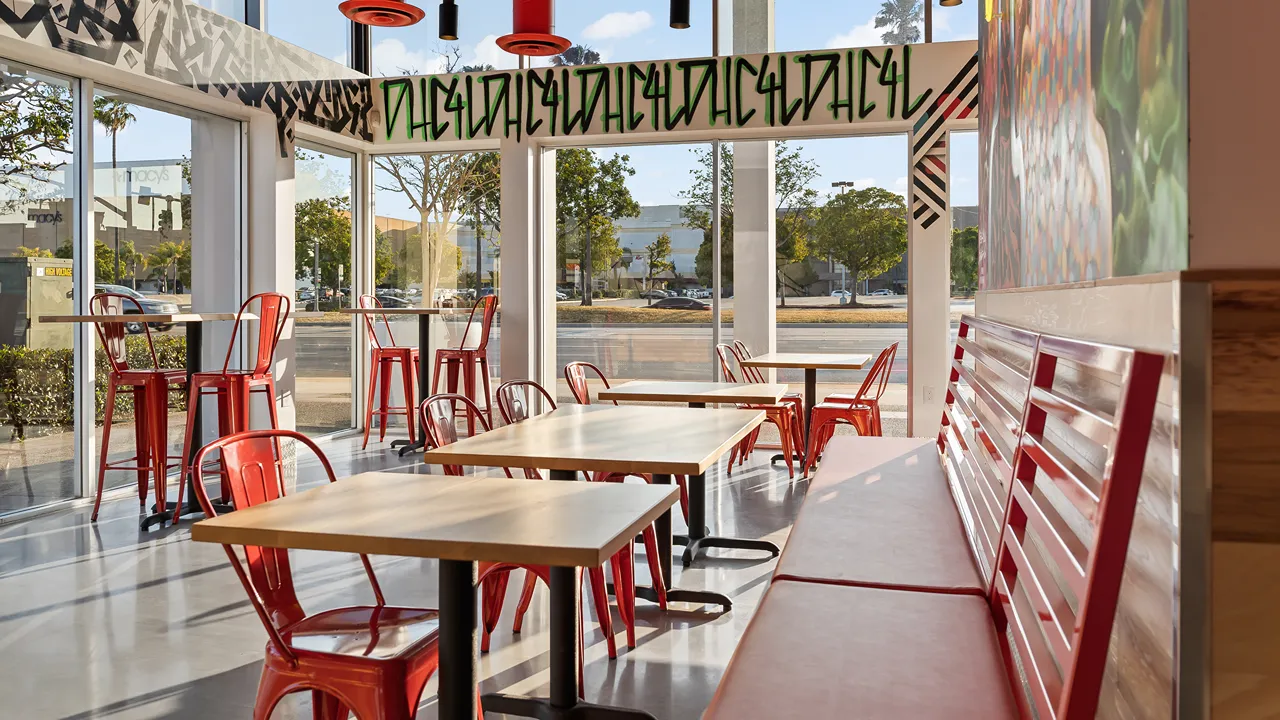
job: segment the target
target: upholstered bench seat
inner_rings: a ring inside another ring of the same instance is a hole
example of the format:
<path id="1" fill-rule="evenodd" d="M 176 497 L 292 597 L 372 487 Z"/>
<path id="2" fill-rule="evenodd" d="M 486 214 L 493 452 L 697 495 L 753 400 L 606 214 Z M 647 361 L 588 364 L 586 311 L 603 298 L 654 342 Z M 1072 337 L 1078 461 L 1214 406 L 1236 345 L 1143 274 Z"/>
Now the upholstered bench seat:
<path id="1" fill-rule="evenodd" d="M 827 447 L 821 467 L 814 477 L 777 566 L 774 579 L 983 596 L 984 584 L 974 564 L 960 518 L 939 461 L 936 440 L 919 438 L 835 437 Z"/>
<path id="2" fill-rule="evenodd" d="M 703 720 L 741 720 L 747 718 L 778 718 L 886 720 L 999 720 L 1019 717 L 988 605 L 982 597 L 841 586 L 781 580 L 770 585 L 737 650 Z"/>

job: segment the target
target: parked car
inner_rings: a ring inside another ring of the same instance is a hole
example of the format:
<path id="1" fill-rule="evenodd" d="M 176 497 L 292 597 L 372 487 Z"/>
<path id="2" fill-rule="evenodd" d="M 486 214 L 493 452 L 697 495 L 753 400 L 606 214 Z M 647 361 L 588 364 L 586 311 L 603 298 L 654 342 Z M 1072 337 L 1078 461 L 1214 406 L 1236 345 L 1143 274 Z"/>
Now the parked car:
<path id="1" fill-rule="evenodd" d="M 395 293 L 383 290 L 378 290 L 374 295 L 384 308 L 402 308 L 411 306 L 410 302 Z"/>
<path id="2" fill-rule="evenodd" d="M 710 310 L 712 306 L 699 300 L 691 298 L 670 297 L 655 302 L 652 306 L 653 308 L 662 309 L 697 310 Z"/>
<path id="3" fill-rule="evenodd" d="M 839 290 L 830 292 L 830 297 L 837 298 L 845 298 L 847 299 L 852 297 L 852 293 L 847 290 Z"/>
<path id="4" fill-rule="evenodd" d="M 126 286 L 111 284 L 95 284 L 95 294 L 112 293 L 127 296 L 136 300 L 143 314 L 174 314 L 179 312 L 179 308 L 175 303 L 152 299 Z M 130 334 L 138 334 L 143 332 L 143 323 L 126 323 L 125 330 Z M 151 323 L 150 327 L 161 332 L 166 332 L 172 328 L 173 324 Z M 123 308 L 126 315 L 139 313 L 138 308 L 129 303 L 125 303 Z"/>
<path id="5" fill-rule="evenodd" d="M 555 297 L 557 301 L 566 301 L 570 299 L 568 294 L 562 291 L 558 290 L 555 293 Z"/>
<path id="6" fill-rule="evenodd" d="M 880 289 L 869 293 L 869 296 L 890 296 L 897 295 L 892 290 L 886 289 Z"/>
<path id="7" fill-rule="evenodd" d="M 642 292 L 639 297 L 642 299 L 652 299 L 659 300 L 672 297 L 673 295 L 664 290 L 654 288 Z"/>

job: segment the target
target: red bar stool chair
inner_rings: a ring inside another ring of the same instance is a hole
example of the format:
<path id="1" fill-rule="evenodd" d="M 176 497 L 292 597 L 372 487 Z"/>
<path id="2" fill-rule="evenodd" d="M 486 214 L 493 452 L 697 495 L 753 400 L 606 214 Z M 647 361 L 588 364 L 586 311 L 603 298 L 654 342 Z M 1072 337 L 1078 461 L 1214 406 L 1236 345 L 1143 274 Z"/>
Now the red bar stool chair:
<path id="1" fill-rule="evenodd" d="M 611 386 L 607 378 L 599 368 L 589 362 L 576 361 L 567 364 L 564 369 L 564 375 L 571 393 L 576 403 L 582 405 L 591 405 L 591 400 L 587 371 L 593 373 L 608 390 Z M 680 490 L 680 503 L 684 520 L 688 523 L 688 497 L 686 476 L 676 474 L 674 478 Z M 593 480 L 602 481 L 622 481 L 626 476 L 638 477 L 652 484 L 652 475 L 644 474 L 597 473 Z M 612 401 L 613 405 L 618 406 L 617 401 Z"/>
<path id="2" fill-rule="evenodd" d="M 436 351 L 432 395 L 438 393 L 442 367 L 447 375 L 447 393 L 459 393 L 459 374 L 462 378 L 464 387 L 463 393 L 477 405 L 476 370 L 480 370 L 484 391 L 485 403 L 484 412 L 487 420 L 492 424 L 490 381 L 487 359 L 487 347 L 492 323 L 497 307 L 497 296 L 490 295 L 482 298 L 473 306 L 458 348 L 443 348 Z M 480 326 L 476 330 L 476 313 L 481 313 Z M 476 343 L 470 346 L 469 341 Z"/>
<path id="3" fill-rule="evenodd" d="M 260 293 L 247 299 L 239 309 L 223 367 L 220 371 L 197 372 L 191 376 L 187 414 L 187 422 L 182 459 L 182 479 L 190 470 L 188 461 L 195 431 L 195 410 L 202 397 L 212 396 L 218 403 L 219 436 L 223 437 L 249 430 L 250 402 L 254 394 L 266 395 L 271 427 L 278 428 L 276 394 L 271 365 L 291 309 L 291 300 L 281 293 Z M 232 370 L 230 366 L 244 313 L 249 312 L 257 304 L 258 328 L 257 346 L 252 369 Z M 180 507 L 184 488 L 180 482 L 177 498 Z M 224 480 L 223 493 L 224 499 L 230 489 Z"/>
<path id="4" fill-rule="evenodd" d="M 125 324 L 118 322 L 97 322 L 95 327 L 111 368 L 108 380 L 96 497 L 90 521 L 96 523 L 105 486 L 105 473 L 109 470 L 136 471 L 140 506 L 145 509 L 148 478 L 153 482 L 158 512 L 166 509 L 166 475 L 169 468 L 167 435 L 168 423 L 168 394 L 171 389 L 180 389 L 186 386 L 186 370 L 160 368 L 148 325 L 141 322 L 151 363 L 150 367 L 134 368 L 129 365 L 127 349 Z M 117 392 L 132 392 L 134 403 L 135 456 L 114 463 L 108 463 L 109 443 L 116 405 Z M 91 315 L 109 316 L 125 314 L 125 309 L 129 304 L 139 313 L 144 312 L 136 299 L 121 294 L 103 293 L 91 298 L 89 306 Z"/>
<path id="5" fill-rule="evenodd" d="M 340 607 L 309 615 L 302 609 L 294 588 L 287 549 L 222 546 L 268 635 L 263 669 L 254 708 L 254 720 L 266 720 L 284 695 L 310 691 L 316 718 L 347 718 L 351 712 L 358 718 L 411 718 L 415 713 L 424 688 L 438 666 L 438 610 L 388 605 L 367 556 L 359 556 L 375 599 L 374 605 Z M 194 464 L 196 497 L 208 518 L 217 515 L 204 486 L 205 459 L 213 452 L 219 453 L 223 476 L 238 510 L 269 502 L 286 495 L 280 468 L 280 440 L 292 440 L 306 446 L 319 461 L 330 482 L 336 481 L 332 466 L 314 442 L 297 432 L 278 430 L 258 430 L 226 436 L 200 449 Z"/>
<path id="6" fill-rule="evenodd" d="M 879 401 L 885 391 L 898 344 L 894 343 L 881 352 L 855 395 L 831 395 L 815 406 L 811 415 L 808 448 L 805 456 L 806 472 L 814 467 L 819 456 L 833 435 L 837 425 L 846 424 L 853 426 L 860 436 L 882 436 L 879 408 Z"/>
<path id="7" fill-rule="evenodd" d="M 766 379 L 760 369 L 741 365 L 741 361 L 752 358 L 752 354 L 747 345 L 741 340 L 734 340 L 733 345 L 734 354 L 737 358 L 744 382 L 749 383 L 765 383 Z M 797 417 L 802 417 L 804 412 L 804 398 L 802 394 L 797 392 L 788 392 L 782 397 L 782 402 L 792 405 Z"/>
<path id="8" fill-rule="evenodd" d="M 467 397 L 455 393 L 434 395 L 423 402 L 420 408 L 424 432 L 432 447 L 443 447 L 459 440 L 457 420 L 460 405 L 473 435 L 488 431 L 490 427 L 478 406 Z M 521 569 L 549 584 L 550 575 L 548 566 L 497 562 L 479 562 L 477 580 L 481 586 L 482 624 L 481 652 L 488 652 L 492 633 L 499 620 L 510 575 L 513 571 Z M 612 658 L 617 656 L 613 641 L 612 619 L 608 606 L 607 594 L 602 569 L 589 569 L 593 602 L 602 631 L 608 640 Z M 580 696 L 583 690 L 583 634 L 581 615 L 579 615 L 579 652 L 578 683 Z M 464 466 L 444 465 L 445 475 L 460 476 L 464 474 Z M 509 468 L 503 468 L 506 475 L 512 477 Z"/>
<path id="9" fill-rule="evenodd" d="M 362 315 L 371 347 L 371 360 L 364 435 L 362 449 L 367 447 L 374 416 L 379 416 L 379 442 L 385 441 L 388 418 L 394 414 L 402 414 L 406 417 L 410 444 L 415 444 L 416 432 L 413 411 L 415 404 L 414 383 L 420 361 L 419 350 L 414 347 L 397 345 L 387 315 L 383 313 L 377 315 Z M 390 407 L 391 382 L 396 365 L 400 366 L 405 405 L 401 407 Z M 382 303 L 373 295 L 367 294 L 359 296 L 359 307 L 363 309 L 383 309 Z M 382 344 L 377 331 L 379 317 L 389 344 Z M 375 412 L 375 393 L 378 399 L 378 408 Z"/>
<path id="10" fill-rule="evenodd" d="M 765 410 L 767 421 L 778 427 L 783 453 L 788 467 L 789 477 L 794 478 L 793 454 L 796 447 L 803 445 L 798 419 L 790 403 L 781 403 L 774 405 L 750 405 L 744 404 L 737 406 L 744 409 Z M 733 346 L 722 343 L 715 347 L 724 381 L 735 384 L 737 380 L 732 370 L 732 358 L 738 359 Z M 741 465 L 754 449 L 759 430 L 746 437 L 731 450 L 728 465 L 730 471 L 736 458 Z M 745 376 L 748 368 L 739 364 Z"/>

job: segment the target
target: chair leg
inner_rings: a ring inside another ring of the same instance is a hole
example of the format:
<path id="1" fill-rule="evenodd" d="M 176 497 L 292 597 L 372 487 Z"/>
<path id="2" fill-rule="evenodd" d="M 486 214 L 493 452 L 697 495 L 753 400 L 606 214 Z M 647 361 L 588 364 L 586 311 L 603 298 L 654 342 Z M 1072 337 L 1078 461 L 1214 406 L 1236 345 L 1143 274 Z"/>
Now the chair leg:
<path id="1" fill-rule="evenodd" d="M 445 364 L 446 380 L 446 389 L 449 394 L 457 394 L 459 385 L 459 363 L 450 361 Z"/>
<path id="2" fill-rule="evenodd" d="M 616 642 L 612 625 L 612 616 L 609 607 L 606 585 L 602 568 L 597 567 L 588 570 L 594 605 L 596 611 L 598 624 L 605 635 L 609 659 L 615 659 L 617 655 Z"/>
<path id="3" fill-rule="evenodd" d="M 379 412 L 379 442 L 385 441 L 386 432 L 389 419 L 389 414 L 391 383 L 393 376 L 391 362 L 385 362 L 380 365 L 380 378 L 379 399 L 380 403 Z"/>
<path id="4" fill-rule="evenodd" d="M 485 404 L 483 408 L 486 415 L 486 419 L 491 425 L 493 424 L 492 401 L 492 393 L 490 385 L 490 378 L 486 355 L 481 355 L 479 361 L 482 385 L 485 395 Z"/>
<path id="5" fill-rule="evenodd" d="M 789 410 L 778 415 L 777 420 L 782 448 L 788 471 L 789 478 L 795 478 L 793 462 L 794 450 L 792 444 L 792 433 L 791 429 L 792 421 Z"/>
<path id="6" fill-rule="evenodd" d="M 524 584 L 521 597 L 519 601 L 513 623 L 513 633 L 520 633 L 522 629 L 523 620 L 526 613 L 531 605 L 538 577 L 532 572 L 526 571 Z"/>
<path id="7" fill-rule="evenodd" d="M 689 500 L 687 476 L 681 475 L 676 475 L 675 480 L 680 490 L 680 506 L 684 520 L 687 526 L 689 518 Z"/>
<path id="8" fill-rule="evenodd" d="M 821 425 L 810 429 L 809 440 L 805 455 L 805 475 L 809 474 L 813 469 L 822 450 L 825 446 L 824 436 L 829 437 L 828 432 L 834 429 L 828 422 Z"/>
<path id="9" fill-rule="evenodd" d="M 500 570 L 486 577 L 481 584 L 482 610 L 482 625 L 481 652 L 487 653 L 489 649 L 491 636 L 499 621 L 510 576 L 512 570 Z"/>
<path id="10" fill-rule="evenodd" d="M 312 706 L 313 720 L 347 720 L 351 711 L 336 697 L 317 690 L 312 690 Z"/>
<path id="11" fill-rule="evenodd" d="M 438 394 L 441 377 L 442 363 L 441 358 L 437 352 L 437 354 L 434 360 L 432 379 L 432 395 Z"/>
<path id="12" fill-rule="evenodd" d="M 365 425 L 363 439 L 362 450 L 367 448 L 374 415 L 375 399 L 378 384 L 379 370 L 381 363 L 380 355 L 374 352 L 370 368 L 366 406 Z"/>
<path id="13" fill-rule="evenodd" d="M 667 607 L 667 592 L 660 559 L 658 552 L 658 547 L 656 531 L 651 523 L 642 533 L 646 556 L 650 571 L 652 585 L 657 596 L 659 608 L 665 611 Z"/>
<path id="14" fill-rule="evenodd" d="M 416 431 L 414 419 L 414 404 L 412 368 L 413 365 L 410 358 L 406 358 L 400 363 L 401 367 L 402 384 L 405 398 L 405 410 L 408 432 L 408 438 L 411 445 L 415 444 Z"/>
<path id="15" fill-rule="evenodd" d="M 168 389 L 164 379 L 157 379 L 148 390 L 148 413 L 150 420 L 153 474 L 153 483 L 158 511 L 163 512 L 166 508 L 167 484 L 168 432 Z"/>
<path id="16" fill-rule="evenodd" d="M 132 390 L 134 405 L 134 422 L 135 438 L 137 486 L 140 508 L 145 508 L 145 502 L 150 471 L 147 469 L 152 461 L 150 427 L 147 409 L 147 396 L 146 388 L 142 386 L 135 386 Z"/>
<path id="17" fill-rule="evenodd" d="M 187 419 L 182 452 L 180 459 L 180 472 L 176 500 L 178 507 L 182 506 L 184 490 L 187 481 L 188 473 L 192 473 L 192 483 L 196 480 L 195 469 L 190 466 L 191 450 L 194 432 L 195 418 L 195 412 L 199 402 L 201 393 L 198 386 L 193 381 L 188 389 Z M 174 517 L 175 525 L 178 517 Z M 198 500 L 196 497 L 191 500 Z"/>
<path id="18" fill-rule="evenodd" d="M 253 720 L 268 720 L 279 701 L 291 688 L 292 683 L 289 679 L 268 667 L 264 666 L 259 685 L 253 711 Z"/>
<path id="19" fill-rule="evenodd" d="M 100 460 L 98 478 L 98 484 L 95 501 L 91 517 L 91 522 L 96 522 L 98 516 L 105 484 L 105 474 L 107 467 L 110 435 L 115 404 L 116 388 L 114 382 L 109 382 L 104 407 L 104 426 L 100 452 Z"/>

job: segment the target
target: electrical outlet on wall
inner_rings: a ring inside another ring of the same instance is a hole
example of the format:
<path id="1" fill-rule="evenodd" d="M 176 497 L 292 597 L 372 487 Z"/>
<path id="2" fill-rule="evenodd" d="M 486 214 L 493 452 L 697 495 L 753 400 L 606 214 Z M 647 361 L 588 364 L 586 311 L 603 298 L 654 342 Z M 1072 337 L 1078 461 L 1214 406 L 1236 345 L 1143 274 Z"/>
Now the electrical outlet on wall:
<path id="1" fill-rule="evenodd" d="M 923 389 L 923 402 L 929 403 L 934 401 L 934 388 L 928 385 L 924 385 L 922 391 Z"/>

